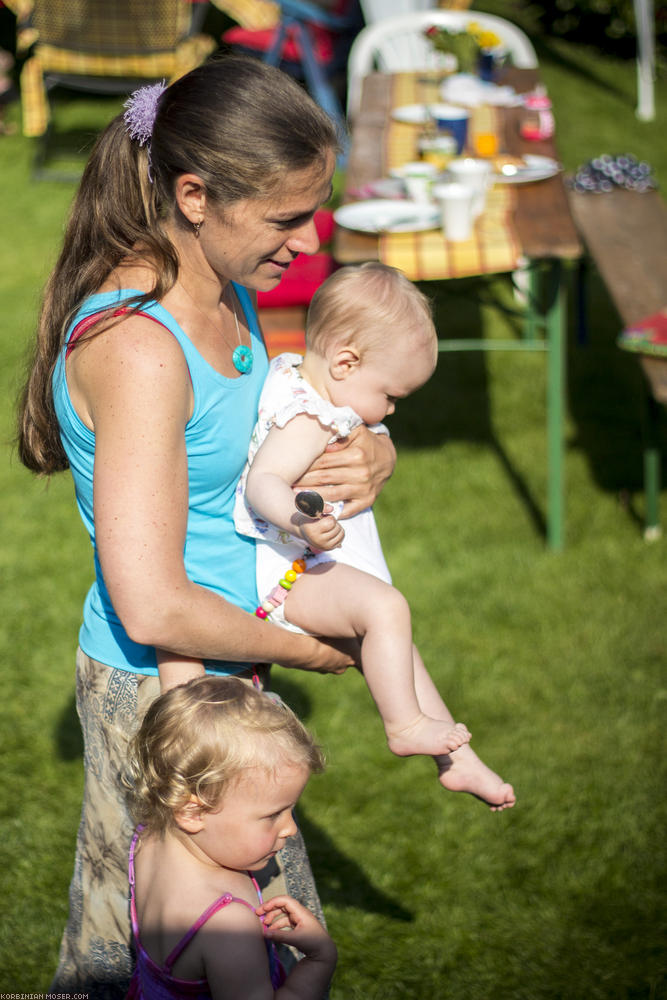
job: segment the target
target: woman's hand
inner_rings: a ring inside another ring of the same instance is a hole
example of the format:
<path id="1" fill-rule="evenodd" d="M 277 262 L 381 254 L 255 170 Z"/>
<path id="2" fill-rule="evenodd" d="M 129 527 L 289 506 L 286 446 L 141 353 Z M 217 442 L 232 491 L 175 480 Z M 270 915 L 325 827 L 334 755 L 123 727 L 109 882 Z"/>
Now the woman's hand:
<path id="1" fill-rule="evenodd" d="M 346 439 L 328 446 L 325 452 L 318 457 L 293 487 L 300 489 L 316 489 L 327 502 L 345 501 L 340 518 L 350 517 L 373 505 L 387 480 L 393 472 L 396 459 L 395 449 L 388 435 L 374 433 L 363 425 L 354 429 Z"/>
<path id="2" fill-rule="evenodd" d="M 300 636 L 282 629 L 280 631 L 299 644 L 299 654 L 290 656 L 289 663 L 284 659 L 276 658 L 275 662 L 284 668 L 298 669 L 325 674 L 342 674 L 351 667 L 359 668 L 361 663 L 360 646 L 356 639 L 326 639 L 310 636 Z"/>

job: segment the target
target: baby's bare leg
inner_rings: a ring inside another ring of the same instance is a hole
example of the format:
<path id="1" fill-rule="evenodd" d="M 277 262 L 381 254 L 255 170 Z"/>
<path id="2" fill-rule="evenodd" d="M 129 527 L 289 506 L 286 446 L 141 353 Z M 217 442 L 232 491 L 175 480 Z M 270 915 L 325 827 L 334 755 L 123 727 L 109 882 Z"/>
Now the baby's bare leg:
<path id="1" fill-rule="evenodd" d="M 205 676 L 203 661 L 183 656 L 156 648 L 156 657 L 160 682 L 160 690 L 162 694 L 173 687 L 182 685 L 195 678 Z"/>
<path id="2" fill-rule="evenodd" d="M 433 755 L 438 769 L 440 783 L 449 790 L 469 792 L 488 804 L 493 811 L 500 811 L 515 804 L 516 798 L 513 788 L 488 767 L 475 753 L 468 743 L 447 755 Z M 434 684 L 425 666 L 417 649 L 413 646 L 415 685 L 418 701 L 422 710 L 430 716 L 440 718 L 447 724 L 453 723 L 452 716 Z"/>
<path id="3" fill-rule="evenodd" d="M 343 564 L 327 563 L 315 567 L 300 576 L 285 600 L 285 615 L 289 621 L 314 634 L 333 637 L 355 637 L 360 639 L 362 667 L 365 679 L 383 720 L 390 750 L 398 755 L 423 754 L 448 754 L 470 739 L 466 727 L 451 720 L 429 717 L 420 706 L 415 688 L 410 612 L 404 597 L 393 587 L 375 577 Z"/>

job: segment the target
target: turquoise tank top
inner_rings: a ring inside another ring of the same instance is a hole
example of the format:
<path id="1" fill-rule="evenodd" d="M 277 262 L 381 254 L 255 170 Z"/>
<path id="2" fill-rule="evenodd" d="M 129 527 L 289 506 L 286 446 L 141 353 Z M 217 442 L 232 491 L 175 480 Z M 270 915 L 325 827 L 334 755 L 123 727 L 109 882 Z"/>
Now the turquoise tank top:
<path id="1" fill-rule="evenodd" d="M 253 611 L 257 605 L 254 541 L 235 532 L 233 518 L 235 489 L 246 461 L 250 437 L 257 418 L 258 399 L 269 365 L 251 299 L 245 288 L 234 285 L 251 333 L 254 362 L 251 373 L 230 379 L 216 372 L 198 352 L 172 316 L 159 303 L 151 303 L 141 310 L 163 324 L 178 340 L 188 365 L 194 393 L 194 410 L 185 430 L 189 485 L 189 505 L 184 556 L 185 570 L 190 580 L 217 593 L 244 610 Z M 53 377 L 54 402 L 62 441 L 73 476 L 78 507 L 94 550 L 95 580 L 86 597 L 79 643 L 85 654 L 109 666 L 143 674 L 157 674 L 155 648 L 134 643 L 127 635 L 112 606 L 99 563 L 93 516 L 93 469 L 96 436 L 82 422 L 71 403 L 65 375 L 65 345 L 58 360 Z M 139 292 L 126 290 L 93 295 L 86 301 L 72 323 L 67 338 L 81 320 L 99 311 L 119 306 Z M 208 672 L 235 673 L 249 665 L 219 661 L 204 661 Z"/>

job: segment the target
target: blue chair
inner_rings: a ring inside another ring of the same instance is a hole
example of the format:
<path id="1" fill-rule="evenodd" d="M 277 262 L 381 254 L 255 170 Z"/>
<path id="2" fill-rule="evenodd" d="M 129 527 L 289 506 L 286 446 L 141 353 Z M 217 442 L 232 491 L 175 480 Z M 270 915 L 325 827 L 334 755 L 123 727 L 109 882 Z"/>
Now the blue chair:
<path id="1" fill-rule="evenodd" d="M 277 27 L 254 30 L 238 27 L 229 28 L 222 36 L 224 42 L 260 57 L 270 65 L 278 66 L 306 83 L 309 93 L 337 124 L 345 147 L 346 123 L 342 105 L 333 82 L 335 75 L 345 73 L 350 45 L 363 24 L 357 0 L 339 0 L 335 11 L 330 13 L 305 0 L 278 0 L 281 16 Z"/>

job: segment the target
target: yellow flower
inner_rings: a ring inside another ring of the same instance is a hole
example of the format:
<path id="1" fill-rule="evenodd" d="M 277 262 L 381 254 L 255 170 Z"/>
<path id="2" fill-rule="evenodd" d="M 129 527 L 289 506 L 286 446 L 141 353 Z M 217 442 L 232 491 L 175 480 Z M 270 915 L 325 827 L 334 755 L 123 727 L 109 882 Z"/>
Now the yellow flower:
<path id="1" fill-rule="evenodd" d="M 501 40 L 496 33 L 484 28 L 478 22 L 472 21 L 467 24 L 467 32 L 472 35 L 479 47 L 483 49 L 489 49 L 497 47 L 501 44 Z"/>
<path id="2" fill-rule="evenodd" d="M 494 48 L 501 44 L 501 39 L 493 32 L 488 30 L 484 30 L 478 36 L 478 43 L 481 48 Z"/>

